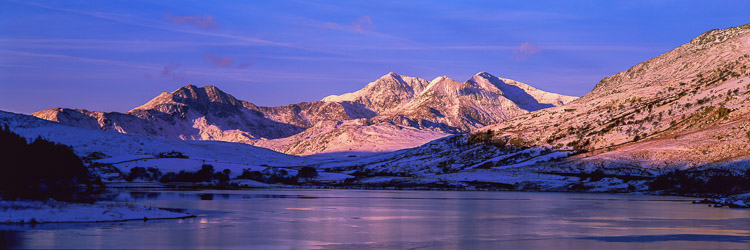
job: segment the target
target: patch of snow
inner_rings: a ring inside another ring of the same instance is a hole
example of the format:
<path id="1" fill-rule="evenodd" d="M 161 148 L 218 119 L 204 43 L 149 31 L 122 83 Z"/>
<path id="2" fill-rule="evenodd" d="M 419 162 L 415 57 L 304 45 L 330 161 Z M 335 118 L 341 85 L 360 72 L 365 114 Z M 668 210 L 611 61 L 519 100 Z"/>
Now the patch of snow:
<path id="1" fill-rule="evenodd" d="M 42 201 L 0 201 L 0 223 L 29 223 L 68 222 L 98 222 L 153 219 L 169 219 L 190 217 L 191 215 L 152 208 L 140 206 L 132 206 L 117 204 L 91 204 L 71 203 L 52 201 L 40 202 Z"/>

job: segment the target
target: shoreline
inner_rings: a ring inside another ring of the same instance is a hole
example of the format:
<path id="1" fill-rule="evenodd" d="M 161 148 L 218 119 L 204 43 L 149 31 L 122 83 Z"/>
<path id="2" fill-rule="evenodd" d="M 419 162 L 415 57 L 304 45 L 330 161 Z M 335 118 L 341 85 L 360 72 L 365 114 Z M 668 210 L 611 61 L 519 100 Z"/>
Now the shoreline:
<path id="1" fill-rule="evenodd" d="M 173 219 L 182 219 L 196 217 L 194 215 L 182 212 L 177 212 L 166 209 L 159 208 L 125 204 L 94 204 L 56 201 L 0 201 L 0 225 L 5 224 L 28 225 L 55 223 L 89 223 L 112 222 L 160 220 Z"/>
<path id="2" fill-rule="evenodd" d="M 140 186 L 134 185 L 115 187 L 107 187 L 114 189 L 131 189 L 135 190 L 142 189 L 188 190 L 200 191 L 207 190 L 282 190 L 286 189 L 291 190 L 318 190 L 322 189 L 331 190 L 382 190 L 386 191 L 390 190 L 409 191 L 445 191 L 468 192 L 526 192 L 549 193 L 571 193 L 594 194 L 613 194 L 636 195 L 667 196 L 673 196 L 691 198 L 690 201 L 696 204 L 694 198 L 699 198 L 702 200 L 711 200 L 710 204 L 720 204 L 728 207 L 737 208 L 750 208 L 750 193 L 741 194 L 725 195 L 693 193 L 679 193 L 659 191 L 635 191 L 631 192 L 625 191 L 620 192 L 616 191 L 592 191 L 553 189 L 493 189 L 489 188 L 485 189 L 479 189 L 471 187 L 442 187 L 418 186 L 385 186 L 363 185 L 293 185 L 271 184 L 267 187 L 242 187 L 199 185 L 180 185 L 174 186 L 166 184 L 156 183 L 149 183 L 146 185 Z"/>

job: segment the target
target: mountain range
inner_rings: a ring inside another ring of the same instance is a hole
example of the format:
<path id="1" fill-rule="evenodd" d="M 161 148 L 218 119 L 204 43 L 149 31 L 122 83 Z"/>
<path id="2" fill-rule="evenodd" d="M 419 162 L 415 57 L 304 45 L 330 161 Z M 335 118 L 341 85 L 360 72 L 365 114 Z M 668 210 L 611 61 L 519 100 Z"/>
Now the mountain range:
<path id="1" fill-rule="evenodd" d="M 591 92 L 579 98 L 544 92 L 522 83 L 481 72 L 462 83 L 440 76 L 432 81 L 390 73 L 352 93 L 329 96 L 320 101 L 276 107 L 261 107 L 235 98 L 212 86 L 199 87 L 188 85 L 170 93 L 163 93 L 151 101 L 126 113 L 108 113 L 59 108 L 33 113 L 37 117 L 57 122 L 53 123 L 18 114 L 0 114 L 0 121 L 30 136 L 49 136 L 51 140 L 66 142 L 94 153 L 100 140 L 112 145 L 106 131 L 132 134 L 115 137 L 138 152 L 107 152 L 113 155 L 154 154 L 155 148 L 144 149 L 143 143 L 160 137 L 174 145 L 189 144 L 189 153 L 208 157 L 198 144 L 194 140 L 218 140 L 251 144 L 289 154 L 304 155 L 325 153 L 353 155 L 357 152 L 383 152 L 359 157 L 297 157 L 264 150 L 250 145 L 221 144 L 224 150 L 234 145 L 245 150 L 270 155 L 282 162 L 286 159 L 293 163 L 273 163 L 289 167 L 311 166 L 341 180 L 341 185 L 360 185 L 366 187 L 416 187 L 474 189 L 613 192 L 676 190 L 681 194 L 698 193 L 730 194 L 749 190 L 746 181 L 750 175 L 750 24 L 709 31 L 670 51 L 601 80 Z M 71 139 L 66 130 L 85 137 L 84 129 L 65 125 L 95 129 L 99 139 Z M 39 132 L 38 126 L 51 128 Z"/>
<path id="2" fill-rule="evenodd" d="M 476 129 L 469 135 L 457 135 L 433 141 L 422 146 L 347 163 L 323 164 L 323 168 L 344 169 L 369 175 L 411 176 L 402 185 L 416 185 L 420 183 L 482 181 L 505 185 L 511 189 L 559 191 L 623 191 L 648 190 L 647 184 L 659 176 L 673 176 L 666 180 L 671 188 L 701 192 L 712 185 L 705 184 L 713 177 L 745 176 L 750 169 L 750 24 L 726 29 L 709 31 L 675 49 L 600 81 L 591 92 L 567 104 L 523 114 L 495 124 Z M 714 192 L 731 193 L 734 187 L 725 180 L 726 189 Z M 598 173 L 598 178 L 591 177 L 592 173 Z"/>
<path id="3" fill-rule="evenodd" d="M 458 82 L 444 76 L 428 81 L 420 78 L 404 76 L 391 72 L 355 92 L 325 97 L 320 101 L 302 103 L 276 107 L 262 107 L 246 101 L 239 100 L 211 85 L 200 87 L 188 85 L 169 93 L 165 92 L 148 102 L 125 113 L 113 112 L 95 112 L 79 109 L 56 108 L 32 113 L 36 117 L 68 125 L 124 133 L 172 139 L 193 140 L 212 140 L 244 143 L 268 148 L 285 153 L 299 155 L 342 152 L 365 153 L 390 151 L 417 146 L 451 134 L 461 133 L 509 119 L 528 112 L 561 105 L 572 101 L 577 98 L 542 91 L 517 81 L 496 77 L 483 71 L 464 82 Z"/>

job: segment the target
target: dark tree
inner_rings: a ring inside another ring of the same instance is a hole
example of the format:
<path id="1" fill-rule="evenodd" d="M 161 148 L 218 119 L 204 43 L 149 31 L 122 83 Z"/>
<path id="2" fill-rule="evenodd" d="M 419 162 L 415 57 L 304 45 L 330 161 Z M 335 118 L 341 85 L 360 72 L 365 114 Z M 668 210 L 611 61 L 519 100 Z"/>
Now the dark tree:
<path id="1" fill-rule="evenodd" d="M 317 170 L 315 168 L 309 167 L 304 167 L 300 169 L 297 175 L 298 178 L 307 179 L 309 179 L 308 180 L 318 176 Z"/>
<path id="2" fill-rule="evenodd" d="M 55 143 L 39 138 L 30 143 L 24 138 L 14 133 L 5 124 L 0 131 L 0 158 L 4 162 L 0 167 L 0 194 L 5 198 L 40 199 L 51 198 L 61 200 L 72 200 L 79 192 L 79 186 L 86 186 L 90 188 L 101 187 L 101 180 L 90 174 L 80 158 L 76 155 L 71 147 Z"/>

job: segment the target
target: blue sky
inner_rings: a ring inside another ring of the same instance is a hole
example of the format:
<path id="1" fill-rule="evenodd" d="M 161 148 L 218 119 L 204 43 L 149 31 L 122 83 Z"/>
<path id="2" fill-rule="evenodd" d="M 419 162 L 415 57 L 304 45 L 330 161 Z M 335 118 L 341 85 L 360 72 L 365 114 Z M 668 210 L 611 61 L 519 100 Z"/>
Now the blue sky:
<path id="1" fill-rule="evenodd" d="M 337 1 L 0 1 L 0 110 L 25 113 L 56 107 L 82 108 L 91 110 L 123 112 L 146 102 L 164 91 L 172 91 L 187 84 L 214 85 L 238 98 L 264 106 L 272 106 L 318 100 L 328 95 L 354 91 L 389 72 L 429 79 L 445 75 L 462 82 L 481 70 L 527 83 L 544 90 L 579 96 L 589 92 L 599 80 L 675 48 L 705 31 L 750 23 L 750 1 Z"/>

